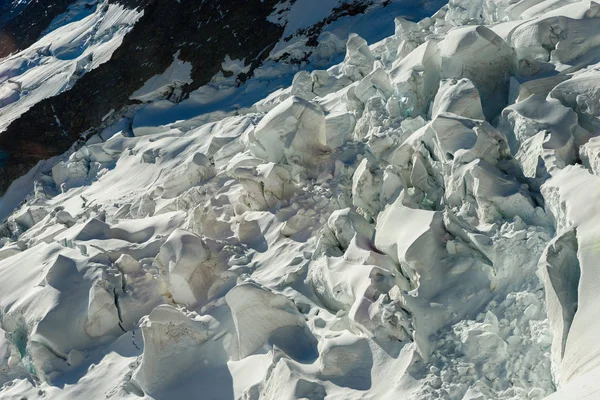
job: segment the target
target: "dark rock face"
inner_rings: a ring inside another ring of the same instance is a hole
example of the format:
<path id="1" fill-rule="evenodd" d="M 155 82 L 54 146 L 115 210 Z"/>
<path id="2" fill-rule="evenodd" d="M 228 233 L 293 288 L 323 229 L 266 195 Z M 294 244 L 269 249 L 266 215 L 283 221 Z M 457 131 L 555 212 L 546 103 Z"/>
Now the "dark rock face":
<path id="1" fill-rule="evenodd" d="M 117 110 L 131 103 L 128 97 L 153 76 L 161 73 L 172 63 L 174 54 L 180 51 L 179 58 L 192 63 L 192 83 L 185 88 L 187 93 L 205 84 L 220 70 L 222 62 L 227 54 L 233 59 L 244 59 L 256 68 L 282 36 L 283 28 L 266 20 L 279 0 L 227 0 L 213 1 L 195 0 L 166 2 L 157 0 L 121 0 L 120 3 L 132 8 L 143 7 L 144 15 L 126 36 L 123 43 L 108 62 L 83 76 L 71 90 L 37 104 L 7 128 L 0 136 L 1 169 L 0 174 L 0 193 L 4 193 L 13 180 L 23 175 L 42 159 L 47 159 L 64 152 L 90 128 L 101 124 L 103 117 L 113 109 Z"/>
<path id="2" fill-rule="evenodd" d="M 76 0 L 32 0 L 26 5 L 18 5 L 13 1 L 7 1 L 0 4 L 0 59 L 17 50 L 27 48 L 37 40 L 41 34 L 52 21 L 57 16 L 67 11 L 69 5 Z M 14 18 L 8 19 L 14 11 L 16 14 Z"/>

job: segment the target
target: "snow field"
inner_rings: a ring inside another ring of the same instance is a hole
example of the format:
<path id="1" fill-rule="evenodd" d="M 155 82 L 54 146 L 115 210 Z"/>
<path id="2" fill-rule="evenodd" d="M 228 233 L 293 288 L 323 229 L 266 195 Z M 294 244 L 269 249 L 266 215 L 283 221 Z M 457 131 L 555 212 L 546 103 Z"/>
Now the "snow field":
<path id="1" fill-rule="evenodd" d="M 587 389 L 571 389 L 574 383 L 591 379 L 598 370 L 596 335 L 598 158 L 596 140 L 598 109 L 594 59 L 600 50 L 593 37 L 599 6 L 593 1 L 515 1 L 452 1 L 431 17 L 414 24 L 398 17 L 394 35 L 370 45 L 356 34 L 348 37 L 345 60 L 331 69 L 297 73 L 292 84 L 233 116 L 211 115 L 214 121 L 182 120 L 147 130 L 119 129 L 109 138 L 97 137 L 60 159 L 49 175 L 37 173 L 35 190 L 8 220 L 0 254 L 0 325 L 7 338 L 0 342 L 0 374 L 3 396 L 24 396 L 42 390 L 50 397 L 189 398 L 200 391 L 211 399 L 384 398 L 425 399 L 544 399 L 558 388 L 582 400 Z"/>

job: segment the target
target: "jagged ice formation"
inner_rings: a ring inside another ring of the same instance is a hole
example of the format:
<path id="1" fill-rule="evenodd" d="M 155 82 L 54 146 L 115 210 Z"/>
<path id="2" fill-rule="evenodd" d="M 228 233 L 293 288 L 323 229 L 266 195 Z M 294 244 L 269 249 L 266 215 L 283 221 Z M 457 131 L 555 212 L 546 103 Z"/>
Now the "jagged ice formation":
<path id="1" fill-rule="evenodd" d="M 454 0 L 418 23 L 397 17 L 393 35 L 371 44 L 356 34 L 347 38 L 344 61 L 326 70 L 298 71 L 291 84 L 248 107 L 152 125 L 145 110 L 135 110 L 130 128 L 120 121 L 12 184 L 3 198 L 17 197 L 24 182 L 35 182 L 34 189 L 4 223 L 0 261 L 0 395 L 9 398 L 146 398 L 299 399 L 585 399 L 600 395 L 600 362 L 598 297 L 600 225 L 600 145 L 598 139 L 600 107 L 600 4 L 587 0 Z M 180 77 L 175 64 L 134 95 L 149 100 L 158 86 Z"/>

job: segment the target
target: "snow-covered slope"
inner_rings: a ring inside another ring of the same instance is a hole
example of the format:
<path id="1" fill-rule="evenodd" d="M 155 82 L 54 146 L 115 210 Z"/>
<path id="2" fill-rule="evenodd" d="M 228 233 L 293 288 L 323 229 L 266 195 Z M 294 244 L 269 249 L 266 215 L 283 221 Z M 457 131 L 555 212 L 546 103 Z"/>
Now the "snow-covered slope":
<path id="1" fill-rule="evenodd" d="M 548 0 L 542 1 L 453 0 L 433 15 L 417 23 L 398 17 L 389 36 L 372 43 L 352 33 L 344 44 L 344 59 L 328 69 L 314 69 L 337 54 L 335 32 L 368 26 L 359 19 L 335 20 L 316 36 L 317 50 L 306 56 L 307 43 L 279 42 L 243 87 L 231 83 L 248 71 L 248 63 L 227 56 L 220 72 L 180 102 L 174 86 L 165 100 L 161 88 L 190 81 L 193 71 L 179 53 L 162 73 L 151 77 L 128 95 L 142 102 L 104 124 L 85 143 L 40 164 L 8 189 L 0 205 L 6 214 L 0 256 L 0 395 L 4 398 L 251 399 L 593 399 L 599 396 L 600 351 L 597 301 L 600 179 L 599 126 L 600 4 L 593 1 Z M 303 29 L 317 20 L 305 9 L 331 3 L 300 1 L 280 5 L 286 29 Z M 286 51 L 290 57 L 307 57 L 288 88 L 274 74 L 288 74 L 293 65 L 276 62 Z"/>
<path id="2" fill-rule="evenodd" d="M 415 18 L 436 11 L 429 2 L 417 8 L 412 1 L 344 0 L 323 3 L 315 17 L 305 19 L 306 7 L 299 7 L 295 2 L 264 0 L 206 2 L 197 0 L 185 3 L 173 1 L 167 8 L 160 2 L 143 0 L 54 0 L 50 2 L 32 2 L 4 27 L 0 44 L 0 56 L 13 52 L 11 56 L 0 61 L 3 71 L 2 93 L 7 107 L 0 107 L 0 113 L 4 115 L 0 145 L 3 163 L 0 172 L 0 194 L 16 179 L 25 174 L 40 161 L 62 154 L 77 140 L 86 139 L 122 117 L 130 117 L 132 110 L 152 101 L 165 100 L 146 111 L 154 120 L 137 119 L 151 125 L 173 122 L 173 115 L 185 120 L 213 110 L 228 110 L 249 106 L 277 88 L 289 85 L 297 69 L 331 65 L 343 58 L 344 44 L 350 32 L 371 32 L 370 38 L 378 40 L 392 33 L 393 17 L 399 13 Z M 184 65 L 185 74 L 173 73 L 173 66 Z M 188 99 L 174 111 L 164 109 Z M 42 86 L 38 77 L 52 76 L 54 80 L 45 80 Z"/>
<path id="3" fill-rule="evenodd" d="M 0 131 L 4 131 L 13 121 L 42 100 L 56 95 L 70 89 L 84 74 L 109 60 L 113 53 L 120 45 L 124 37 L 140 16 L 139 12 L 127 9 L 120 5 L 106 2 L 87 9 L 87 15 L 78 15 L 79 19 L 69 23 L 59 18 L 58 26 L 50 25 L 49 32 L 29 48 L 6 58 L 0 64 Z"/>

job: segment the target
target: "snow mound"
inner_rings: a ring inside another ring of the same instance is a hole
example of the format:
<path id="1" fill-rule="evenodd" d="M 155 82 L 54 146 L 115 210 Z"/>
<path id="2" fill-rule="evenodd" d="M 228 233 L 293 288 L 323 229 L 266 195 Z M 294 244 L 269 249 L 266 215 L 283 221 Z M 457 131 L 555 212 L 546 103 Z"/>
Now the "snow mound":
<path id="1" fill-rule="evenodd" d="M 238 348 L 238 356 L 240 360 L 252 354 L 266 344 L 276 346 L 295 359 L 306 362 L 314 360 L 318 354 L 316 350 L 316 340 L 307 327 L 302 316 L 290 300 L 281 295 L 274 294 L 251 283 L 244 283 L 230 290 L 225 297 L 227 304 L 231 310 L 235 326 Z"/>
<path id="2" fill-rule="evenodd" d="M 327 138 L 325 128 L 325 119 L 324 114 L 319 105 L 306 101 L 301 98 L 292 96 L 270 111 L 261 121 L 256 128 L 253 134 L 249 136 L 250 150 L 252 154 L 267 161 L 277 163 L 282 161 L 294 162 L 309 165 L 322 153 L 326 151 Z"/>

